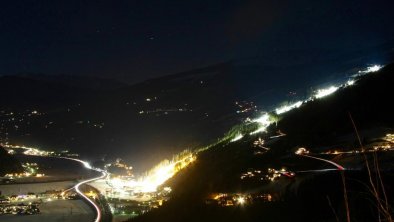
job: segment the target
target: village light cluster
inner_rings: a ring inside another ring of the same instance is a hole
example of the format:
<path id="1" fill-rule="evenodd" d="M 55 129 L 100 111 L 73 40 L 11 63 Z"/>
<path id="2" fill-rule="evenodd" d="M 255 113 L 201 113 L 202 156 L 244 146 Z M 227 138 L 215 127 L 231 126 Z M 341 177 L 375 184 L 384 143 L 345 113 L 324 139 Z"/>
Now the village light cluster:
<path id="1" fill-rule="evenodd" d="M 41 151 L 36 149 L 31 149 L 31 148 L 27 150 L 23 153 L 26 155 L 42 156 L 46 156 L 48 155 L 45 151 Z"/>
<path id="2" fill-rule="evenodd" d="M 295 152 L 296 156 L 297 155 L 309 154 L 309 151 L 305 148 L 302 147 L 298 148 Z"/>
<path id="3" fill-rule="evenodd" d="M 21 153 L 25 155 L 36 156 L 42 156 L 46 157 L 50 156 L 55 157 L 78 157 L 79 155 L 75 153 L 71 153 L 70 154 L 68 150 L 58 151 L 50 151 L 42 150 L 38 148 L 24 146 L 7 144 L 0 143 L 0 146 L 5 147 L 8 152 L 8 153 L 12 155 L 16 154 Z"/>

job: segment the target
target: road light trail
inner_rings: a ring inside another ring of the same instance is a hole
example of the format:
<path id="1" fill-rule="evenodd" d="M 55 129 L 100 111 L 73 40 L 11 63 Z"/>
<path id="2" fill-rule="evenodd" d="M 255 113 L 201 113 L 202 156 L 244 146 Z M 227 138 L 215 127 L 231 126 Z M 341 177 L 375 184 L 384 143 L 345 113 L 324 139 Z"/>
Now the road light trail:
<path id="1" fill-rule="evenodd" d="M 98 177 L 86 180 L 83 181 L 77 184 L 73 187 L 67 190 L 63 191 L 63 193 L 64 193 L 72 189 L 75 189 L 76 192 L 86 200 L 95 208 L 96 212 L 96 217 L 94 221 L 95 222 L 99 222 L 101 219 L 101 211 L 98 205 L 88 197 L 79 189 L 81 185 L 92 182 L 96 180 L 102 179 L 106 177 L 107 175 L 107 173 L 103 170 L 97 168 L 93 168 L 88 162 L 78 159 L 63 157 L 61 157 L 61 158 L 75 161 L 81 163 L 85 168 L 96 171 L 102 173 L 102 175 Z"/>
<path id="2" fill-rule="evenodd" d="M 97 168 L 93 168 L 88 162 L 78 159 L 65 157 L 55 157 L 57 158 L 70 160 L 78 162 L 82 164 L 85 168 L 99 172 L 102 174 L 101 176 L 83 181 L 77 184 L 73 187 L 66 190 L 62 192 L 62 196 L 63 195 L 67 192 L 73 189 L 75 189 L 77 193 L 90 203 L 95 209 L 96 211 L 96 215 L 97 215 L 94 221 L 95 222 L 99 222 L 101 219 L 101 211 L 98 205 L 91 200 L 84 194 L 80 191 L 79 187 L 84 184 L 92 182 L 96 180 L 102 179 L 106 177 L 107 173 L 106 172 L 102 170 Z M 32 148 L 18 147 L 19 148 L 25 149 L 28 151 L 33 150 Z M 31 154 L 23 153 L 26 155 L 33 155 Z"/>
<path id="3" fill-rule="evenodd" d="M 298 154 L 298 155 L 314 159 L 326 162 L 334 166 L 340 171 L 342 171 L 346 169 L 342 166 L 332 161 L 316 157 L 311 156 L 304 154 Z"/>
<path id="4" fill-rule="evenodd" d="M 339 170 L 336 168 L 334 169 L 324 169 L 312 170 L 308 170 L 296 171 L 296 173 L 307 173 L 320 172 L 324 172 L 335 171 Z"/>
<path id="5" fill-rule="evenodd" d="M 93 170 L 100 172 L 102 172 L 102 170 L 100 169 L 96 169 L 92 168 L 90 164 L 87 162 L 79 159 L 64 157 L 57 157 L 60 158 L 70 160 L 72 160 L 80 163 L 84 165 L 85 168 Z"/>
<path id="6" fill-rule="evenodd" d="M 103 171 L 101 171 L 102 175 L 99 177 L 98 177 L 91 179 L 83 181 L 79 183 L 74 187 L 77 193 L 80 195 L 91 204 L 95 208 L 97 215 L 94 221 L 95 222 L 99 222 L 101 219 L 101 211 L 99 207 L 95 202 L 91 200 L 81 191 L 80 191 L 79 187 L 84 184 L 92 182 L 96 180 L 102 179 L 106 177 L 107 174 Z"/>

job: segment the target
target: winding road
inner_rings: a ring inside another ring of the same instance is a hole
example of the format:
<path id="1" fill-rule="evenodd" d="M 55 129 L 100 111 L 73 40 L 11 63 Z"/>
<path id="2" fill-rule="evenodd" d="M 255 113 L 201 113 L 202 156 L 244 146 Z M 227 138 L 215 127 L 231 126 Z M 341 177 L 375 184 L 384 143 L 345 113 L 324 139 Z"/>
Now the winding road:
<path id="1" fill-rule="evenodd" d="M 99 172 L 102 174 L 101 176 L 82 181 L 77 184 L 73 187 L 69 189 L 64 191 L 63 193 L 67 192 L 73 189 L 75 189 L 75 191 L 87 201 L 95 208 L 96 212 L 96 217 L 94 221 L 95 222 L 99 222 L 101 219 L 102 214 L 101 213 L 100 207 L 93 201 L 88 197 L 80 190 L 80 186 L 94 181 L 97 180 L 105 178 L 107 175 L 107 173 L 103 170 L 96 168 L 91 167 L 91 166 L 88 162 L 80 160 L 80 159 L 69 158 L 63 157 L 63 159 L 66 159 L 76 161 L 83 164 L 85 168 Z"/>

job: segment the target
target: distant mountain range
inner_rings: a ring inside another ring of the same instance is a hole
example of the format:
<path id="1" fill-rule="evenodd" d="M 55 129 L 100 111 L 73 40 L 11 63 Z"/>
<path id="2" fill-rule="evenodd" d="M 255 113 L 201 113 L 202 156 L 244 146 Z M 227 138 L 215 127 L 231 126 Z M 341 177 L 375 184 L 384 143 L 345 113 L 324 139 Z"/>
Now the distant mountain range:
<path id="1" fill-rule="evenodd" d="M 90 76 L 86 76 L 80 75 L 82 76 L 68 75 L 53 75 L 38 73 L 19 73 L 15 76 L 24 78 L 37 80 L 49 83 L 57 84 L 61 84 L 73 87 L 86 89 L 103 90 L 111 90 L 120 88 L 128 86 L 128 84 L 114 79 L 106 78 L 102 78 Z"/>

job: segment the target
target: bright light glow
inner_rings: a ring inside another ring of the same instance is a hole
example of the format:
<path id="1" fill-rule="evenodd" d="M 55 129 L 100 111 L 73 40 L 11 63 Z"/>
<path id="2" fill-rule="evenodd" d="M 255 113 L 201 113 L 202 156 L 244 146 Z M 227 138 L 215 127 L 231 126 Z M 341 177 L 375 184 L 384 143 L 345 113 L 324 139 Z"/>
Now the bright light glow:
<path id="1" fill-rule="evenodd" d="M 162 189 L 167 192 L 171 192 L 173 190 L 169 187 L 166 187 Z"/>
<path id="2" fill-rule="evenodd" d="M 320 98 L 325 97 L 331 94 L 332 94 L 339 89 L 339 88 L 335 86 L 331 86 L 331 87 L 324 89 L 319 89 L 315 95 L 315 97 L 319 99 Z"/>
<path id="3" fill-rule="evenodd" d="M 289 111 L 295 108 L 299 108 L 303 103 L 302 101 L 299 101 L 290 105 L 286 105 L 276 109 L 275 111 L 278 115 Z"/>
<path id="4" fill-rule="evenodd" d="M 239 197 L 237 200 L 238 203 L 242 205 L 245 203 L 245 198 L 243 197 Z"/>
<path id="5" fill-rule="evenodd" d="M 256 119 L 255 119 L 251 121 L 259 124 L 259 128 L 256 130 L 250 133 L 250 135 L 251 135 L 266 131 L 266 130 L 272 123 L 272 122 L 268 113 L 266 113 L 260 117 Z"/>
<path id="6" fill-rule="evenodd" d="M 164 161 L 163 163 L 152 170 L 147 177 L 143 178 L 141 182 L 140 180 L 139 186 L 141 186 L 141 192 L 154 192 L 156 191 L 158 186 L 162 184 L 174 175 L 177 171 L 176 167 L 174 166 L 178 163 L 176 162 L 170 162 Z"/>
<path id="7" fill-rule="evenodd" d="M 271 123 L 269 120 L 269 116 L 266 112 L 264 115 L 256 119 L 252 120 L 252 122 L 256 122 L 262 125 L 270 125 Z"/>
<path id="8" fill-rule="evenodd" d="M 346 86 L 351 86 L 355 84 L 355 80 L 348 80 L 346 84 Z"/>
<path id="9" fill-rule="evenodd" d="M 88 169 L 92 169 L 91 165 L 87 162 L 84 161 L 83 163 L 84 167 Z"/>
<path id="10" fill-rule="evenodd" d="M 109 180 L 108 182 L 112 187 L 120 192 L 126 189 L 130 189 L 137 193 L 145 193 L 156 192 L 158 187 L 163 184 L 181 170 L 186 167 L 196 159 L 192 152 L 188 151 L 184 151 L 179 154 L 175 156 L 171 161 L 165 160 L 160 163 L 151 170 L 141 177 L 136 179 L 126 179 L 114 178 Z M 171 188 L 166 188 L 167 192 Z"/>
<path id="11" fill-rule="evenodd" d="M 367 71 L 367 73 L 370 72 L 377 72 L 378 71 L 383 67 L 379 65 L 372 65 L 374 66 L 367 67 L 366 73 Z"/>
<path id="12" fill-rule="evenodd" d="M 357 72 L 360 74 L 366 74 L 379 71 L 383 66 L 379 65 L 374 65 L 367 67 L 365 70 L 361 70 Z"/>
<path id="13" fill-rule="evenodd" d="M 141 186 L 141 192 L 156 192 L 157 188 L 182 169 L 189 165 L 189 164 L 195 160 L 195 156 L 193 156 L 191 152 L 185 151 L 177 156 L 171 161 L 166 160 L 162 162 L 151 170 L 147 175 L 147 176 L 138 181 L 137 185 Z"/>
<path id="14" fill-rule="evenodd" d="M 300 149 L 299 147 L 295 153 L 297 155 L 309 154 L 308 153 L 310 152 L 305 148 L 301 147 Z"/>
<path id="15" fill-rule="evenodd" d="M 238 134 L 230 141 L 233 142 L 237 141 L 243 138 L 243 135 L 242 134 Z"/>
<path id="16" fill-rule="evenodd" d="M 250 133 L 250 135 L 253 135 L 258 133 L 265 132 L 266 131 L 266 127 L 259 127 L 258 129 Z"/>
<path id="17" fill-rule="evenodd" d="M 23 152 L 24 155 L 42 156 L 46 156 L 50 153 L 46 151 L 42 151 L 35 148 L 26 148 L 26 151 Z"/>

